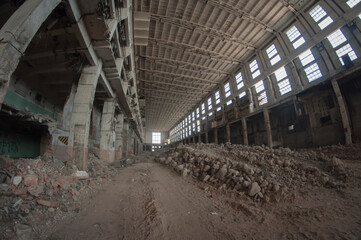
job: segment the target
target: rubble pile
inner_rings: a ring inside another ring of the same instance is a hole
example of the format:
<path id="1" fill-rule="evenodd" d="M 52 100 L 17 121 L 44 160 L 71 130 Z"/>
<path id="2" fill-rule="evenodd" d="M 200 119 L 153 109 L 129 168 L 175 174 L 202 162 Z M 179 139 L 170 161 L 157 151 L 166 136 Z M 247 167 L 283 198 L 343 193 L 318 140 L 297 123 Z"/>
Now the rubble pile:
<path id="1" fill-rule="evenodd" d="M 80 211 L 80 201 L 81 194 L 88 193 L 103 181 L 112 177 L 114 173 L 114 168 L 106 164 L 90 152 L 88 160 L 88 172 L 84 171 L 79 171 L 75 165 L 67 164 L 53 157 L 44 156 L 34 159 L 11 159 L 0 155 L 0 161 L 1 165 L 0 172 L 0 239 L 6 239 L 16 236 L 20 239 L 32 239 L 36 224 L 45 221 L 49 224 L 64 218 L 68 213 Z"/>
<path id="2" fill-rule="evenodd" d="M 336 188 L 343 188 L 348 174 L 342 161 L 335 157 L 329 157 L 321 153 L 317 153 L 311 150 L 298 152 L 287 148 L 272 149 L 264 146 L 258 146 L 203 144 L 195 144 L 191 145 L 179 145 L 176 149 L 171 149 L 166 152 L 160 157 L 155 157 L 155 161 L 159 162 L 168 166 L 184 176 L 191 175 L 204 182 L 209 183 L 221 189 L 233 190 L 245 193 L 256 200 L 264 199 L 266 201 L 274 200 L 278 202 L 285 197 L 287 192 L 308 185 Z"/>

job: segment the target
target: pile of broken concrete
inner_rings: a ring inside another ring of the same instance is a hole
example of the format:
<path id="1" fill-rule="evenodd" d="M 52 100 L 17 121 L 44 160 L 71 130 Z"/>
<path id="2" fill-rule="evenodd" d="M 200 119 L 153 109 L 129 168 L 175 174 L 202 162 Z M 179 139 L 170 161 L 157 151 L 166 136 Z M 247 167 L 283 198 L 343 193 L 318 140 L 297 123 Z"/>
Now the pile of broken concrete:
<path id="1" fill-rule="evenodd" d="M 92 154 L 89 154 L 89 167 L 88 171 L 79 171 L 75 165 L 65 163 L 53 157 L 44 156 L 34 159 L 12 159 L 8 157 L 0 156 L 1 169 L 0 170 L 0 233 L 1 239 L 6 239 L 16 236 L 21 239 L 33 237 L 34 231 L 34 226 L 45 221 L 49 224 L 64 218 L 70 213 L 75 212 L 79 212 L 80 204 L 79 199 L 84 193 L 88 193 L 105 179 L 109 179 L 113 174 L 114 168 L 105 164 L 98 158 Z"/>
<path id="2" fill-rule="evenodd" d="M 310 185 L 314 186 L 336 188 L 344 188 L 346 179 L 348 173 L 342 161 L 335 157 L 329 157 L 311 150 L 298 152 L 287 148 L 272 149 L 265 146 L 254 146 L 234 145 L 228 144 L 224 145 L 208 144 L 193 144 L 191 145 L 179 145 L 178 148 L 166 150 L 163 155 L 159 157 L 155 157 L 155 161 L 159 162 L 168 166 L 184 176 L 191 175 L 201 181 L 222 189 L 237 191 L 241 193 L 245 193 L 250 197 L 257 201 L 263 199 L 267 201 L 273 200 L 277 202 L 285 198 L 290 191 Z"/>

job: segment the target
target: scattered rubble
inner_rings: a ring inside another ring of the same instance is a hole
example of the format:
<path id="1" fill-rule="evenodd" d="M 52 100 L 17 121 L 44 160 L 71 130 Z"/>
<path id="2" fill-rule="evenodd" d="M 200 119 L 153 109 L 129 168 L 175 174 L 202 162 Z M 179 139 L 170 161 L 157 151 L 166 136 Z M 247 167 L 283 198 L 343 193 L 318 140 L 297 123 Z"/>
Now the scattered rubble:
<path id="1" fill-rule="evenodd" d="M 80 205 L 79 200 L 82 194 L 86 195 L 105 180 L 110 180 L 114 173 L 114 167 L 106 164 L 93 154 L 89 154 L 88 165 L 88 171 L 79 171 L 75 165 L 70 165 L 59 160 L 53 157 L 45 156 L 34 159 L 13 159 L 4 156 L 0 156 L 0 239 L 9 239 L 13 238 L 24 239 L 33 239 L 37 234 L 39 227 L 39 223 L 49 225 L 64 218 L 69 214 L 73 212 L 79 212 Z"/>
<path id="2" fill-rule="evenodd" d="M 162 156 L 155 157 L 155 161 L 166 165 L 180 174 L 184 176 L 188 174 L 202 181 L 213 185 L 221 189 L 234 190 L 240 192 L 244 192 L 255 200 L 276 201 L 286 198 L 288 192 L 307 185 L 339 189 L 344 188 L 348 172 L 345 168 L 343 161 L 334 156 L 330 157 L 312 150 L 302 151 L 293 151 L 288 148 L 282 148 L 272 149 L 265 146 L 250 146 L 226 144 L 227 145 L 205 144 L 193 144 L 189 145 L 179 145 L 178 148 L 166 150 Z"/>

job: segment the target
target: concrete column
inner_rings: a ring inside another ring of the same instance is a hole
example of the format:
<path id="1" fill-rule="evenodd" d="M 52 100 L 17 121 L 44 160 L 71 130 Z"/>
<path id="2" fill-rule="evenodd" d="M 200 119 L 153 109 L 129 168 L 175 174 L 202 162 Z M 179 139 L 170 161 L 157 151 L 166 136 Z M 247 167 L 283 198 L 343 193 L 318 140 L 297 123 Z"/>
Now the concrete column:
<path id="1" fill-rule="evenodd" d="M 132 128 L 130 126 L 128 129 L 128 138 L 127 153 L 127 157 L 129 157 L 133 154 L 134 146 L 134 132 Z"/>
<path id="2" fill-rule="evenodd" d="M 100 73 L 101 68 L 101 64 L 97 65 L 99 66 L 85 67 L 83 68 L 78 85 L 77 92 L 75 96 L 71 119 L 70 125 L 69 142 L 68 149 L 69 159 L 72 159 L 80 170 L 87 170 L 88 146 L 88 142 L 90 119 L 97 84 Z"/>
<path id="3" fill-rule="evenodd" d="M 198 142 L 201 143 L 202 142 L 201 138 L 201 134 L 198 134 Z"/>
<path id="4" fill-rule="evenodd" d="M 218 143 L 218 129 L 216 128 L 214 128 L 214 141 L 217 145 Z"/>
<path id="5" fill-rule="evenodd" d="M 0 38 L 2 42 L 0 46 L 0 106 L 3 102 L 10 83 L 11 76 L 17 67 L 21 57 L 26 50 L 32 39 L 42 24 L 54 9 L 62 0 L 33 0 L 31 1 L 25 1 L 12 15 L 3 26 L 0 30 Z"/>
<path id="6" fill-rule="evenodd" d="M 242 117 L 241 119 L 242 123 L 243 141 L 244 145 L 248 145 L 248 139 L 247 124 L 246 117 Z"/>
<path id="7" fill-rule="evenodd" d="M 127 158 L 128 154 L 127 156 L 128 142 L 128 137 L 129 123 L 125 121 L 124 120 L 123 127 L 123 132 L 122 136 L 123 138 L 122 155 L 123 158 Z"/>
<path id="8" fill-rule="evenodd" d="M 251 114 L 254 110 L 254 107 L 253 94 L 251 87 L 250 89 L 247 89 L 246 92 L 247 95 L 249 100 L 249 111 Z"/>
<path id="9" fill-rule="evenodd" d="M 115 155 L 115 123 L 114 119 L 115 111 L 115 99 L 107 99 L 104 103 L 102 115 L 101 126 L 100 149 L 100 159 L 101 159 L 106 162 L 110 163 L 114 161 Z"/>
<path id="10" fill-rule="evenodd" d="M 208 144 L 209 142 L 209 138 L 208 129 L 205 133 L 205 143 Z"/>
<path id="11" fill-rule="evenodd" d="M 263 109 L 265 125 L 266 129 L 267 137 L 267 143 L 270 148 L 274 147 L 273 146 L 272 136 L 270 120 L 269 115 L 269 110 L 265 108 Z"/>
<path id="12" fill-rule="evenodd" d="M 124 115 L 121 113 L 120 112 L 117 116 L 117 122 L 115 130 L 116 137 L 115 142 L 115 159 L 119 159 L 122 158 L 122 154 L 123 136 L 123 131 Z"/>
<path id="13" fill-rule="evenodd" d="M 230 125 L 228 122 L 226 125 L 227 142 L 231 143 L 231 138 Z"/>
<path id="14" fill-rule="evenodd" d="M 344 100 L 339 87 L 338 83 L 336 79 L 332 79 L 331 82 L 337 99 L 341 114 L 344 131 L 346 144 L 351 144 L 352 142 L 352 136 L 350 118 L 349 118 L 347 106 Z"/>

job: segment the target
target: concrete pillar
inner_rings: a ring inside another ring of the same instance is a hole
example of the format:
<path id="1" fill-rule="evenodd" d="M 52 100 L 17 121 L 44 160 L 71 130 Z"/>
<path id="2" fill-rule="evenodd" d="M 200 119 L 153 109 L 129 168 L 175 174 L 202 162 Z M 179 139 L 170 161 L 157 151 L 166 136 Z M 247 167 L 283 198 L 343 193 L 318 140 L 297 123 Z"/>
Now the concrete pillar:
<path id="1" fill-rule="evenodd" d="M 226 125 L 227 142 L 230 143 L 231 143 L 231 138 L 230 125 L 228 122 Z"/>
<path id="2" fill-rule="evenodd" d="M 107 99 L 104 103 L 102 115 L 101 126 L 100 149 L 100 159 L 101 159 L 106 162 L 110 163 L 114 161 L 115 155 L 115 118 L 114 120 L 115 112 L 115 106 L 116 102 L 115 99 Z"/>
<path id="3" fill-rule="evenodd" d="M 247 124 L 246 117 L 242 117 L 241 119 L 242 123 L 242 129 L 243 137 L 243 141 L 244 145 L 248 145 L 248 139 Z"/>
<path id="4" fill-rule="evenodd" d="M 214 141 L 217 145 L 218 143 L 218 129 L 216 128 L 214 128 Z"/>
<path id="5" fill-rule="evenodd" d="M 85 67 L 83 68 L 78 85 L 77 92 L 75 96 L 71 119 L 70 125 L 69 142 L 68 149 L 69 159 L 73 160 L 79 169 L 83 170 L 87 170 L 88 146 L 88 142 L 90 119 L 97 84 L 100 73 L 101 68 L 101 64 L 97 65 L 99 66 Z"/>
<path id="6" fill-rule="evenodd" d="M 337 99 L 341 114 L 344 131 L 346 144 L 351 144 L 352 142 L 352 138 L 351 125 L 349 116 L 347 106 L 344 100 L 339 87 L 338 83 L 336 79 L 332 79 L 331 82 Z"/>
<path id="7" fill-rule="evenodd" d="M 201 138 L 201 134 L 198 134 L 198 142 L 201 143 L 202 142 Z"/>
<path id="8" fill-rule="evenodd" d="M 124 115 L 121 113 L 120 112 L 117 116 L 117 122 L 115 130 L 116 137 L 115 140 L 115 159 L 118 159 L 122 158 L 122 154 L 123 136 L 123 131 Z"/>
<path id="9" fill-rule="evenodd" d="M 266 129 L 267 137 L 267 143 L 270 148 L 272 148 L 273 147 L 272 134 L 270 121 L 269 114 L 269 110 L 265 108 L 263 109 L 265 125 Z"/>
<path id="10" fill-rule="evenodd" d="M 205 133 L 205 143 L 208 144 L 209 142 L 209 138 L 208 129 Z"/>
<path id="11" fill-rule="evenodd" d="M 127 149 L 127 157 L 130 157 L 133 153 L 134 155 L 133 149 L 134 151 L 134 132 L 132 128 L 130 126 L 128 129 L 128 136 L 127 140 L 128 138 Z"/>
<path id="12" fill-rule="evenodd" d="M 0 29 L 0 38 L 2 42 L 0 46 L 0 106 L 3 102 L 9 86 L 11 77 L 17 67 L 21 57 L 26 50 L 32 39 L 40 27 L 54 9 L 62 0 L 33 0 L 31 1 L 25 1 L 12 15 Z"/>
<path id="13" fill-rule="evenodd" d="M 123 138 L 122 155 L 123 158 L 127 158 L 128 154 L 127 156 L 128 142 L 128 137 L 129 123 L 125 121 L 124 120 L 123 127 L 123 135 L 122 133 Z"/>

